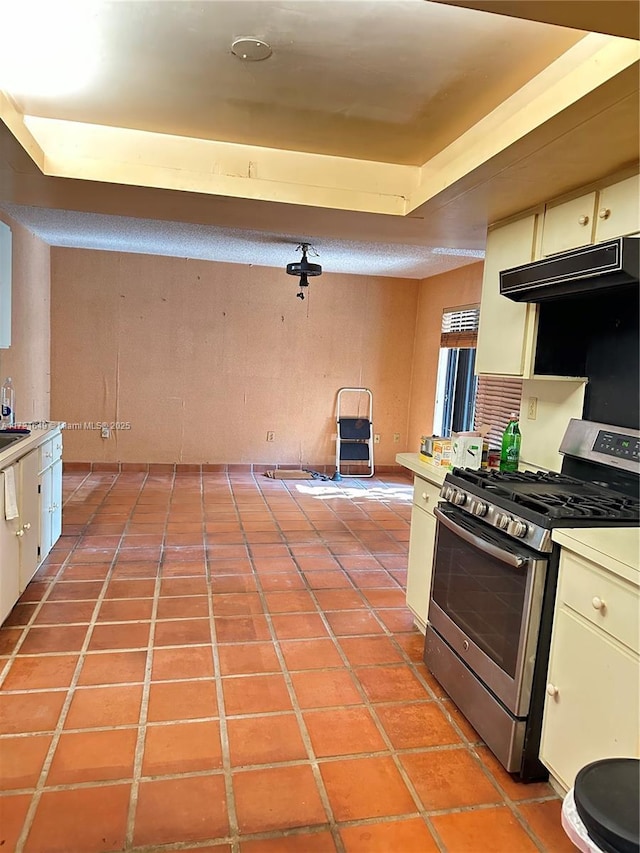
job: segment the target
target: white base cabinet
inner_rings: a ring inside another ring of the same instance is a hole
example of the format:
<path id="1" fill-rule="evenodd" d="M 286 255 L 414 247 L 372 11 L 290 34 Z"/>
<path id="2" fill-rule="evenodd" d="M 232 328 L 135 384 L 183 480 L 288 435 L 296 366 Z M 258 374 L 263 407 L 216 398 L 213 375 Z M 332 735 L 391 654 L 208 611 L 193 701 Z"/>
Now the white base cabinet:
<path id="1" fill-rule="evenodd" d="M 62 437 L 58 435 L 41 445 L 40 449 L 39 470 L 39 481 L 41 516 L 40 521 L 40 555 L 41 561 L 45 558 L 61 534 L 62 516 Z"/>
<path id="2" fill-rule="evenodd" d="M 424 634 L 426 630 L 428 607 L 430 593 L 433 557 L 435 541 L 436 521 L 433 511 L 439 497 L 441 487 L 416 476 L 414 480 L 413 507 L 412 505 L 406 596 L 407 605 L 414 615 L 417 626 Z"/>
<path id="3" fill-rule="evenodd" d="M 640 600 L 638 587 L 579 556 L 563 550 L 561 556 L 557 602 L 554 620 L 541 744 L 541 759 L 552 775 L 566 791 L 573 786 L 577 772 L 589 762 L 609 757 L 640 757 L 640 661 L 638 653 Z"/>

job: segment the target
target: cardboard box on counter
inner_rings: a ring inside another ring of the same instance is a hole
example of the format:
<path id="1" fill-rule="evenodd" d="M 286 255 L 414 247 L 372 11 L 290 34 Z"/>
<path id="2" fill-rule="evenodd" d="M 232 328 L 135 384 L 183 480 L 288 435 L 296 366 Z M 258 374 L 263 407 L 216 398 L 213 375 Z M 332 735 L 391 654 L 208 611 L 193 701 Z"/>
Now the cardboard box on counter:
<path id="1" fill-rule="evenodd" d="M 456 433 L 452 434 L 451 467 L 458 467 L 472 469 L 479 469 L 487 466 L 488 444 L 484 439 L 489 430 L 489 426 L 482 426 L 477 431 Z"/>
<path id="2" fill-rule="evenodd" d="M 451 449 L 452 443 L 450 439 L 434 436 L 427 437 L 423 436 L 421 442 L 421 446 L 419 455 L 421 460 L 429 464 L 439 467 L 449 467 L 451 463 Z"/>

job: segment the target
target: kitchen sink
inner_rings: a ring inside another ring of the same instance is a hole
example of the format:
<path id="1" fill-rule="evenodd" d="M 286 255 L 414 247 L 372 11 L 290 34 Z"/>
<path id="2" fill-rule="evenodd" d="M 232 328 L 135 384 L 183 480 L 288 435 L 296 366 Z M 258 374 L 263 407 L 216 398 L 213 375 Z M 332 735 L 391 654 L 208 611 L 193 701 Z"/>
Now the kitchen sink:
<path id="1" fill-rule="evenodd" d="M 24 433 L 4 433 L 0 432 L 0 450 L 2 450 L 19 440 L 26 437 Z"/>

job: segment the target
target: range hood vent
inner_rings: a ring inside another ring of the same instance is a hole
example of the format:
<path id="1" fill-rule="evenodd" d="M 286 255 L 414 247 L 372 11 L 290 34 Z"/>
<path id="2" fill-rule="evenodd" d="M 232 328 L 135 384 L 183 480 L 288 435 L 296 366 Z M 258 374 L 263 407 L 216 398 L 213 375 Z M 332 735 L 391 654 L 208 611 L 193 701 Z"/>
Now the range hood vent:
<path id="1" fill-rule="evenodd" d="M 515 301 L 524 302 L 540 302 L 553 299 L 590 293 L 594 291 L 638 283 L 639 273 L 639 239 L 631 237 L 625 237 L 574 250 L 500 272 L 500 293 Z"/>

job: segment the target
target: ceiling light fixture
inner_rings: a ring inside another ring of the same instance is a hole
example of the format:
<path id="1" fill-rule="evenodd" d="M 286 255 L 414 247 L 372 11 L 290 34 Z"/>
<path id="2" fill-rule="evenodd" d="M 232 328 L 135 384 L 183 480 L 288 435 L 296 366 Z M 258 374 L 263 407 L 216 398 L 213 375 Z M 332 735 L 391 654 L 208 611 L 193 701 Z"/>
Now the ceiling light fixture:
<path id="1" fill-rule="evenodd" d="M 235 56 L 244 61 L 261 61 L 269 58 L 272 54 L 272 49 L 270 45 L 263 40 L 252 37 L 241 37 L 234 40 L 231 46 L 231 51 Z"/>
<path id="2" fill-rule="evenodd" d="M 300 291 L 295 295 L 303 301 L 305 297 L 303 288 L 308 287 L 308 277 L 320 276 L 322 273 L 322 267 L 318 264 L 309 262 L 307 258 L 307 253 L 310 252 L 317 257 L 318 253 L 309 243 L 302 243 L 297 246 L 297 250 L 302 250 L 302 258 L 300 261 L 287 264 L 286 270 L 287 274 L 300 277 Z"/>

